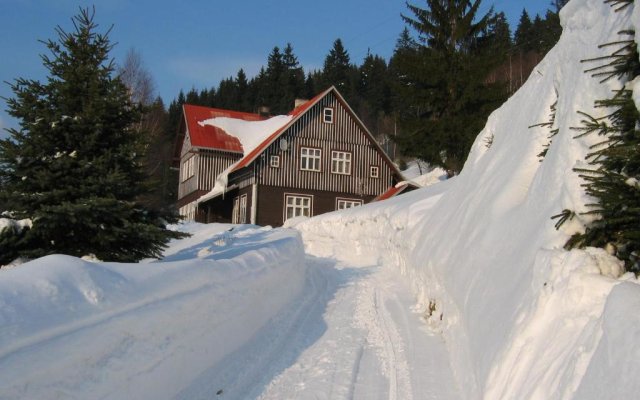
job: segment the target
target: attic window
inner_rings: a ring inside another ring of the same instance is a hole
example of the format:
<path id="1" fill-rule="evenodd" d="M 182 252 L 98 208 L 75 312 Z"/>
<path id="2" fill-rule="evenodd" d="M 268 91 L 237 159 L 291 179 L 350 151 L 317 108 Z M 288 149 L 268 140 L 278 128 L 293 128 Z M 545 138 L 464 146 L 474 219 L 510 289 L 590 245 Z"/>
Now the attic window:
<path id="1" fill-rule="evenodd" d="M 191 157 L 184 161 L 182 165 L 181 172 L 182 181 L 184 182 L 195 175 L 195 156 L 191 156 Z"/>
<path id="2" fill-rule="evenodd" d="M 379 167 L 377 166 L 370 166 L 370 177 L 373 178 L 379 178 Z"/>
<path id="3" fill-rule="evenodd" d="M 279 168 L 280 158 L 280 157 L 276 155 L 272 155 L 271 157 L 270 155 L 270 167 L 277 168 Z"/>
<path id="4" fill-rule="evenodd" d="M 323 121 L 324 123 L 333 124 L 333 108 L 327 107 L 326 106 L 323 110 Z"/>

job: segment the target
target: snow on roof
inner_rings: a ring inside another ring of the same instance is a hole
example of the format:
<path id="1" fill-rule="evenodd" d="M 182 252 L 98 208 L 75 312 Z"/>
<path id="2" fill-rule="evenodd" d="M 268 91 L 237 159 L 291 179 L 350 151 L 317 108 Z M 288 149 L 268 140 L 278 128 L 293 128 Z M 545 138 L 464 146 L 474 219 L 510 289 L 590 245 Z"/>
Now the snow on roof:
<path id="1" fill-rule="evenodd" d="M 245 159 L 259 148 L 264 147 L 263 144 L 269 138 L 280 131 L 293 119 L 293 115 L 279 115 L 260 121 L 248 121 L 243 119 L 224 117 L 212 118 L 197 122 L 199 126 L 213 128 L 222 131 L 238 140 L 240 144 L 240 148 L 246 156 L 231 165 L 216 178 L 216 182 L 213 189 L 208 193 L 199 198 L 197 202 L 201 202 L 217 196 L 223 193 L 227 190 L 228 178 L 228 174 L 234 170 L 238 164 L 242 163 Z"/>
<path id="2" fill-rule="evenodd" d="M 258 114 L 239 112 L 228 110 L 185 104 L 184 103 L 183 107 L 185 119 L 192 146 L 197 147 L 220 150 L 239 153 L 243 152 L 241 140 L 225 131 L 213 125 L 202 124 L 202 121 L 219 118 L 227 118 L 244 121 L 261 121 L 267 118 Z"/>
<path id="3" fill-rule="evenodd" d="M 198 121 L 198 125 L 204 128 L 211 127 L 216 128 L 221 131 L 239 141 L 240 149 L 245 155 L 250 153 L 268 137 L 275 132 L 288 123 L 293 118 L 290 116 L 276 116 L 262 121 L 251 121 L 229 117 L 219 117 Z"/>

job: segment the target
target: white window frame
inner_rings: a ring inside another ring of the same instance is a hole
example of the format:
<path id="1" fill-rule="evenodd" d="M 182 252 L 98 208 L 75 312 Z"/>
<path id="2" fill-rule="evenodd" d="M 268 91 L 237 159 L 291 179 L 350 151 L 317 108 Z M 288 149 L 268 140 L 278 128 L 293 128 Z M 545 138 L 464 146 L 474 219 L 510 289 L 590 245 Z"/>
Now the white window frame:
<path id="1" fill-rule="evenodd" d="M 234 198 L 233 202 L 232 217 L 232 224 L 243 224 L 247 223 L 247 217 L 246 219 L 247 211 L 247 194 L 243 194 Z"/>
<path id="2" fill-rule="evenodd" d="M 331 156 L 331 173 L 336 174 L 347 175 L 351 175 L 352 156 L 352 152 L 342 151 L 332 151 Z"/>
<path id="3" fill-rule="evenodd" d="M 305 171 L 310 171 L 321 172 L 321 149 L 317 148 L 307 147 L 300 147 L 300 170 Z"/>
<path id="4" fill-rule="evenodd" d="M 371 165 L 373 166 L 370 166 L 370 177 L 373 178 L 379 178 L 380 176 L 380 170 L 379 166 L 375 165 Z"/>
<path id="5" fill-rule="evenodd" d="M 270 167 L 275 168 L 279 168 L 280 166 L 280 157 L 277 155 L 271 155 L 270 158 Z"/>
<path id="6" fill-rule="evenodd" d="M 239 202 L 239 197 L 235 197 L 233 201 L 232 220 L 232 224 L 238 224 L 239 222 L 239 209 L 240 211 Z"/>
<path id="7" fill-rule="evenodd" d="M 182 163 L 182 167 L 181 172 L 182 182 L 186 181 L 195 175 L 195 154 L 187 159 Z"/>
<path id="8" fill-rule="evenodd" d="M 337 198 L 336 199 L 336 210 L 341 210 L 363 205 L 363 200 L 359 199 Z"/>
<path id="9" fill-rule="evenodd" d="M 292 193 L 285 193 L 284 198 L 283 217 L 283 221 L 300 216 L 313 217 L 313 196 L 309 195 L 298 194 Z"/>
<path id="10" fill-rule="evenodd" d="M 240 195 L 239 210 L 239 222 L 240 224 L 244 224 L 248 221 L 246 221 L 247 209 L 247 195 L 245 194 L 241 196 Z"/>
<path id="11" fill-rule="evenodd" d="M 334 109 L 331 107 L 324 107 L 323 110 L 323 122 L 329 124 L 333 124 L 334 120 Z"/>

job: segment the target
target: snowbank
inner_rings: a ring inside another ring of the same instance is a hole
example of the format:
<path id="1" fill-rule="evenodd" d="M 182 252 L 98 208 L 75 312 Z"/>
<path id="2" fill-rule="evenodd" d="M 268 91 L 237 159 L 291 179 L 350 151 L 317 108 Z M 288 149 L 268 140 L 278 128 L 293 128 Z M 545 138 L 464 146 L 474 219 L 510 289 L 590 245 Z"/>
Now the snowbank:
<path id="1" fill-rule="evenodd" d="M 574 167 L 582 165 L 586 153 L 597 137 L 574 138 L 570 128 L 580 125 L 579 109 L 597 115 L 607 110 L 593 110 L 594 100 L 608 97 L 620 85 L 613 81 L 603 85 L 583 72 L 581 60 L 604 54 L 596 45 L 618 40 L 617 32 L 640 20 L 632 7 L 617 14 L 601 0 L 573 0 L 563 10 L 561 15 L 564 31 L 559 43 L 535 69 L 527 83 L 502 107 L 493 114 L 477 138 L 462 173 L 455 179 L 378 204 L 322 216 L 297 225 L 309 244 L 308 252 L 335 256 L 350 250 L 351 257 L 369 257 L 395 266 L 411 277 L 418 300 L 431 326 L 445 335 L 451 355 L 453 368 L 466 399 L 635 398 L 640 390 L 640 382 L 630 374 L 640 367 L 637 310 L 640 288 L 635 280 L 625 275 L 626 283 L 620 285 L 620 263 L 600 249 L 564 251 L 562 247 L 570 235 L 583 228 L 580 216 L 556 230 L 550 217 L 566 209 L 583 212 L 587 202 Z M 560 133 L 551 140 L 548 127 L 529 127 L 549 120 L 550 108 L 557 100 L 556 127 Z M 333 249 L 312 244 L 324 239 Z M 537 157 L 547 145 L 551 145 L 544 159 Z M 488 138 L 494 138 L 487 148 Z"/>
<path id="2" fill-rule="evenodd" d="M 202 372 L 242 346 L 301 292 L 305 278 L 304 257 L 299 235 L 295 231 L 248 227 L 228 231 L 229 226 L 209 225 L 191 225 L 187 227 L 195 236 L 173 244 L 166 261 L 137 264 L 94 263 L 71 257 L 56 255 L 35 260 L 13 269 L 0 271 L 0 399 L 104 398 L 172 398 Z"/>

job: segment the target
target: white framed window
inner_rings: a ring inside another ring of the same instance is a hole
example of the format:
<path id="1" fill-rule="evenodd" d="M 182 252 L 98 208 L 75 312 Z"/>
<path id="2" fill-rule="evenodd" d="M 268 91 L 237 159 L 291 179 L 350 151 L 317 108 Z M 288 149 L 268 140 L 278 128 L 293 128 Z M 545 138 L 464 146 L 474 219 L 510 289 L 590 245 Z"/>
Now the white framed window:
<path id="1" fill-rule="evenodd" d="M 325 107 L 324 109 L 323 107 L 323 121 L 324 123 L 333 124 L 334 119 L 333 117 L 334 112 L 333 108 L 329 107 Z"/>
<path id="2" fill-rule="evenodd" d="M 352 156 L 350 152 L 338 151 L 332 151 L 331 160 L 331 173 L 338 174 L 351 175 L 351 162 Z"/>
<path id="3" fill-rule="evenodd" d="M 337 198 L 336 201 L 336 210 L 340 210 L 363 205 L 363 201 L 359 199 L 347 199 Z"/>
<path id="4" fill-rule="evenodd" d="M 240 197 L 239 214 L 239 223 L 241 224 L 245 224 L 246 222 L 247 201 L 247 195 L 245 194 Z"/>
<path id="5" fill-rule="evenodd" d="M 247 195 L 245 194 L 235 198 L 233 202 L 232 219 L 232 224 L 242 224 L 246 223 L 247 199 Z"/>
<path id="6" fill-rule="evenodd" d="M 311 217 L 312 215 L 312 196 L 289 194 L 285 194 L 285 202 L 284 219 L 285 221 L 291 218 L 302 216 Z"/>
<path id="7" fill-rule="evenodd" d="M 312 171 L 320 171 L 321 157 L 321 149 L 315 148 L 301 147 L 300 168 L 301 170 Z"/>
<path id="8" fill-rule="evenodd" d="M 370 177 L 373 178 L 379 178 L 379 167 L 377 166 L 370 166 Z"/>
<path id="9" fill-rule="evenodd" d="M 272 155 L 271 157 L 270 155 L 270 167 L 277 168 L 279 168 L 280 164 L 280 157 L 276 155 Z"/>
<path id="10" fill-rule="evenodd" d="M 195 175 L 195 156 L 192 156 L 183 162 L 181 172 L 181 177 L 183 182 Z"/>
<path id="11" fill-rule="evenodd" d="M 239 199 L 240 198 L 236 197 L 233 202 L 232 219 L 232 223 L 234 224 L 238 224 L 239 222 L 239 210 L 240 212 L 239 203 Z"/>

